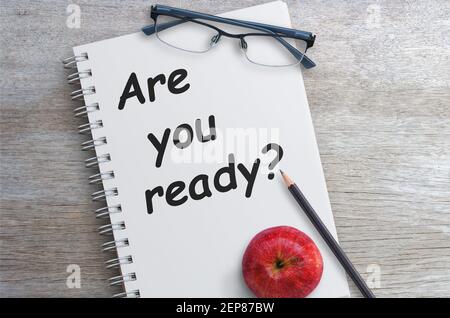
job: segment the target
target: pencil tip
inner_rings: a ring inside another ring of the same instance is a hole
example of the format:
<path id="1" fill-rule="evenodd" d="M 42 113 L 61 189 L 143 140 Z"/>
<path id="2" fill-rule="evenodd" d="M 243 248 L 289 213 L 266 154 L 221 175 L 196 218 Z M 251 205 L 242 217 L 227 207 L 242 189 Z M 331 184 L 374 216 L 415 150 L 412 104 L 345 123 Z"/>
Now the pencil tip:
<path id="1" fill-rule="evenodd" d="M 280 168 L 280 172 L 282 177 L 284 181 L 288 187 L 292 185 L 293 183 L 294 185 L 294 183 L 287 174 L 285 174 Z"/>

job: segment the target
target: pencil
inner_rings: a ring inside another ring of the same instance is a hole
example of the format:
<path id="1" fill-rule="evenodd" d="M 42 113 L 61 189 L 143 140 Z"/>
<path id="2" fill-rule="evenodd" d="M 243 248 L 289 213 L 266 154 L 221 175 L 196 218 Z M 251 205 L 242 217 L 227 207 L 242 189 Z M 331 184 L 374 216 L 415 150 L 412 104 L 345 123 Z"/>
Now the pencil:
<path id="1" fill-rule="evenodd" d="M 363 295 L 367 298 L 375 298 L 375 296 L 366 284 L 365 282 L 338 243 L 322 221 L 301 191 L 298 187 L 287 174 L 280 170 L 280 172 L 289 190 L 299 205 L 312 223 L 345 270 Z"/>

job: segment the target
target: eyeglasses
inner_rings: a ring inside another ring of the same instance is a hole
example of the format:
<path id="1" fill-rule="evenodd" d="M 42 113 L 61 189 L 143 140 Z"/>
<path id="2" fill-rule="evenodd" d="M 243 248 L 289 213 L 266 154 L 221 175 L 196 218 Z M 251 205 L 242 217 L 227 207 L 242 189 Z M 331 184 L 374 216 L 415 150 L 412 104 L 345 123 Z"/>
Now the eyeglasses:
<path id="1" fill-rule="evenodd" d="M 154 24 L 143 27 L 142 30 L 147 36 L 155 33 L 158 39 L 169 46 L 185 51 L 196 53 L 206 53 L 218 44 L 222 37 L 237 38 L 241 50 L 245 53 L 247 60 L 258 65 L 279 67 L 297 65 L 301 63 L 307 69 L 314 67 L 315 63 L 305 55 L 307 49 L 313 46 L 315 39 L 315 35 L 309 32 L 271 25 L 248 21 L 220 17 L 163 5 L 153 5 L 150 16 L 154 20 Z"/>

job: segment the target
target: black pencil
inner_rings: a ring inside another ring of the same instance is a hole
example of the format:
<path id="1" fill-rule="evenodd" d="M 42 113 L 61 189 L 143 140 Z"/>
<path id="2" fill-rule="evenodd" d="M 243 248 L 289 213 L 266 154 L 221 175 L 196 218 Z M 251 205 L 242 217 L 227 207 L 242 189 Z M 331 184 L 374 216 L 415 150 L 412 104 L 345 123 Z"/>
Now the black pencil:
<path id="1" fill-rule="evenodd" d="M 296 184 L 282 171 L 280 170 L 282 176 L 289 190 L 295 199 L 322 237 L 353 281 L 363 295 L 367 298 L 375 298 L 375 296 L 355 268 L 343 250 L 333 236 L 328 230 L 315 211 Z"/>

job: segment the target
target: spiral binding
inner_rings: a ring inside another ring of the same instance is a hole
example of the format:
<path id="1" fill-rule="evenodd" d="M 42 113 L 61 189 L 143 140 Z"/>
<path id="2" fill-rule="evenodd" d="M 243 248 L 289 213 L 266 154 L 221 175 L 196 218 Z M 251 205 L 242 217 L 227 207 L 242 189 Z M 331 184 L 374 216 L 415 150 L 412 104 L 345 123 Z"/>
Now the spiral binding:
<path id="1" fill-rule="evenodd" d="M 82 143 L 82 149 L 83 151 L 90 150 L 94 150 L 95 148 L 96 147 L 104 145 L 108 144 L 107 143 L 106 137 L 100 137 L 102 138 L 93 139 L 86 141 Z"/>
<path id="2" fill-rule="evenodd" d="M 106 268 L 114 268 L 124 264 L 130 264 L 134 261 L 133 260 L 131 256 L 124 256 L 126 257 L 121 257 L 109 260 L 105 262 Z"/>
<path id="3" fill-rule="evenodd" d="M 140 293 L 139 290 L 135 290 L 130 292 L 125 292 L 113 295 L 112 298 L 138 298 L 140 297 Z"/>
<path id="4" fill-rule="evenodd" d="M 67 77 L 67 82 L 70 84 L 75 84 L 80 83 L 81 79 L 90 77 L 92 76 L 92 72 L 89 68 L 89 70 L 73 73 L 68 76 Z"/>
<path id="5" fill-rule="evenodd" d="M 87 114 L 93 112 L 97 111 L 99 110 L 99 106 L 98 103 L 93 103 L 95 104 L 81 106 L 74 109 L 75 117 L 87 117 Z"/>
<path id="6" fill-rule="evenodd" d="M 92 175 L 88 178 L 89 180 L 89 184 L 96 184 L 101 183 L 104 181 L 102 180 L 114 179 L 115 175 L 114 176 L 114 171 L 107 171 L 109 172 L 99 173 Z"/>
<path id="7" fill-rule="evenodd" d="M 80 100 L 84 99 L 84 96 L 95 94 L 95 87 L 93 86 L 89 86 L 91 87 L 83 88 L 73 91 L 71 94 L 71 99 L 74 100 Z"/>
<path id="8" fill-rule="evenodd" d="M 106 189 L 99 191 L 95 192 L 91 194 L 93 202 L 94 201 L 105 201 L 108 196 L 116 196 L 118 195 L 118 191 L 117 188 L 113 188 L 111 189 Z"/>
<path id="9" fill-rule="evenodd" d="M 103 244 L 102 245 L 102 251 L 104 252 L 113 251 L 120 248 L 127 247 L 129 246 L 129 240 L 127 239 L 119 239 L 121 240 L 116 240 L 107 242 Z"/>
<path id="10" fill-rule="evenodd" d="M 115 230 L 123 230 L 127 227 L 125 227 L 125 223 L 122 221 L 117 223 L 112 224 L 110 223 L 99 227 L 98 230 L 100 235 L 112 235 L 112 232 Z"/>
<path id="11" fill-rule="evenodd" d="M 126 229 L 126 225 L 123 221 L 112 223 L 110 217 L 111 214 L 122 213 L 122 208 L 120 204 L 109 206 L 107 205 L 94 211 L 96 218 L 103 219 L 108 219 L 108 223 L 99 227 L 98 230 L 100 235 L 104 235 L 111 236 L 114 231 L 121 231 Z M 72 85 L 77 84 L 81 85 L 81 80 L 92 77 L 92 69 L 78 70 L 78 63 L 90 60 L 87 53 L 78 54 L 62 61 L 65 69 L 76 70 L 67 76 L 67 82 Z M 113 240 L 102 244 L 102 251 L 107 252 L 117 252 L 118 249 L 130 246 L 128 238 Z M 85 117 L 89 114 L 100 110 L 99 103 L 94 103 L 74 108 L 74 116 L 80 118 Z M 118 188 L 111 188 L 94 192 L 91 196 L 93 201 L 106 201 L 107 197 L 119 196 Z M 95 173 L 89 177 L 89 184 L 102 184 L 106 180 L 115 179 L 115 173 L 113 171 Z M 117 257 L 107 260 L 105 263 L 106 268 L 116 268 L 124 265 L 133 263 L 133 259 L 131 255 L 121 257 Z M 111 155 L 108 153 L 92 157 L 85 160 L 86 167 L 92 168 L 111 161 Z M 106 136 L 98 138 L 93 138 L 82 143 L 81 146 L 83 151 L 95 150 L 96 148 L 107 144 Z M 95 121 L 82 124 L 77 127 L 80 134 L 91 134 L 93 129 L 100 129 L 104 127 L 103 120 L 95 120 Z M 122 285 L 126 282 L 137 280 L 136 274 L 132 272 L 113 277 L 109 279 L 110 286 Z M 75 90 L 71 93 L 72 100 L 84 100 L 84 96 L 95 94 L 96 92 L 95 85 Z M 112 296 L 114 298 L 126 298 L 131 297 L 136 298 L 140 297 L 140 290 L 132 290 L 134 291 L 118 293 Z"/>
<path id="12" fill-rule="evenodd" d="M 97 120 L 96 122 L 83 124 L 78 126 L 78 131 L 80 134 L 84 134 L 89 133 L 94 129 L 101 128 L 103 127 L 103 123 L 102 120 Z"/>
<path id="13" fill-rule="evenodd" d="M 103 154 L 103 155 L 92 157 L 85 160 L 85 166 L 89 168 L 92 167 L 98 166 L 99 164 L 109 162 L 111 161 L 111 157 L 110 154 Z"/>
<path id="14" fill-rule="evenodd" d="M 87 61 L 88 59 L 88 54 L 86 53 L 81 53 L 83 54 L 73 56 L 63 60 L 63 62 L 62 60 L 65 69 L 77 69 L 77 63 L 80 62 Z"/>

